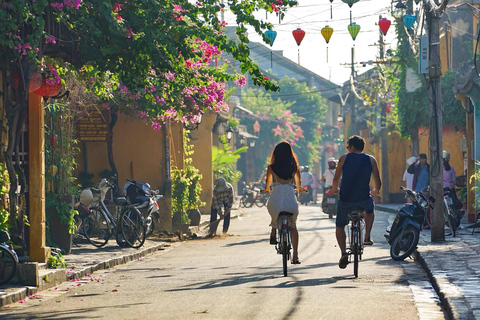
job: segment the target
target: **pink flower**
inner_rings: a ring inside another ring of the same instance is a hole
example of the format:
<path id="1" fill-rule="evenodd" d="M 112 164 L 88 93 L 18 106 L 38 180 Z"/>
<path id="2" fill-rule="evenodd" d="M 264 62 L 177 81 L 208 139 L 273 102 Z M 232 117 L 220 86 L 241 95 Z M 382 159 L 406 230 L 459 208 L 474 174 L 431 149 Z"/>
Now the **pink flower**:
<path id="1" fill-rule="evenodd" d="M 181 6 L 182 5 L 175 5 L 174 3 L 173 8 L 174 6 L 174 12 L 182 12 L 184 11 Z"/>
<path id="2" fill-rule="evenodd" d="M 94 83 L 94 78 L 92 77 L 88 80 L 90 83 Z"/>
<path id="3" fill-rule="evenodd" d="M 120 21 L 124 19 L 122 18 L 118 13 L 115 18 L 116 18 L 116 20 Z"/>
<path id="4" fill-rule="evenodd" d="M 243 76 L 239 78 L 235 80 L 234 79 L 234 83 L 238 85 L 240 87 L 246 84 L 246 78 Z"/>
<path id="5" fill-rule="evenodd" d="M 169 71 L 165 76 L 168 80 L 173 81 L 175 78 L 175 74 L 174 74 Z"/>
<path id="6" fill-rule="evenodd" d="M 265 80 L 267 81 L 271 79 L 268 77 L 264 77 L 264 81 Z"/>
<path id="7" fill-rule="evenodd" d="M 56 40 L 55 37 L 49 37 L 46 39 L 46 43 L 49 43 L 56 44 Z"/>
<path id="8" fill-rule="evenodd" d="M 112 8 L 113 12 L 121 11 L 122 9 L 123 4 L 121 4 L 117 2 L 117 3 L 114 4 Z"/>

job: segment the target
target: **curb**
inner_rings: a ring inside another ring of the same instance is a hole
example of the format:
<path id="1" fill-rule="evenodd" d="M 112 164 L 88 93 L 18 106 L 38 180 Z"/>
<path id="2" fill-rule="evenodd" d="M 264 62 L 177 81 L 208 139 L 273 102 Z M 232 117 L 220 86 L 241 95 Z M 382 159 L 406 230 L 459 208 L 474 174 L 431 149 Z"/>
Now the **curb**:
<path id="1" fill-rule="evenodd" d="M 135 252 L 107 259 L 96 264 L 66 273 L 66 269 L 49 269 L 48 277 L 52 277 L 52 274 L 58 274 L 60 278 L 60 283 L 70 281 L 74 279 L 85 277 L 88 273 L 92 273 L 95 271 L 109 269 L 119 265 L 125 264 L 147 255 L 153 253 L 166 247 L 167 243 L 166 242 L 162 242 L 147 248 L 140 249 Z M 11 291 L 0 296 L 0 308 L 10 304 L 16 303 L 36 293 L 40 290 L 44 290 L 59 284 L 59 283 L 54 283 L 50 281 L 46 281 L 46 275 L 42 275 L 38 286 L 23 286 L 19 285 L 18 289 L 15 287 L 9 290 Z"/>
<path id="2" fill-rule="evenodd" d="M 377 210 L 385 212 L 393 213 L 397 213 L 398 211 L 397 209 L 385 206 L 384 206 L 381 204 L 375 204 L 375 210 Z"/>

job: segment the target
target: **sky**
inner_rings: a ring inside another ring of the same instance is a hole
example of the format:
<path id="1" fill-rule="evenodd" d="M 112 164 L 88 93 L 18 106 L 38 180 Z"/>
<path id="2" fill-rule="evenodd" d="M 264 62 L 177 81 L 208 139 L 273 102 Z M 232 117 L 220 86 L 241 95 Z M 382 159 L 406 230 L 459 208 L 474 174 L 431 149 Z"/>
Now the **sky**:
<path id="1" fill-rule="evenodd" d="M 349 79 L 351 72 L 351 47 L 355 45 L 355 69 L 360 74 L 368 70 L 370 66 L 364 67 L 359 62 L 377 60 L 378 52 L 379 30 L 378 23 L 380 15 L 390 20 L 392 24 L 384 40 L 386 44 L 385 50 L 390 48 L 394 49 L 396 45 L 394 19 L 390 14 L 391 0 L 361 0 L 352 6 L 352 21 L 360 25 L 361 29 L 355 41 L 353 41 L 347 27 L 350 22 L 350 9 L 348 5 L 340 0 L 335 0 L 331 3 L 327 0 L 298 0 L 299 6 L 287 10 L 284 20 L 279 24 L 278 17 L 265 11 L 257 13 L 257 18 L 264 18 L 268 15 L 268 21 L 274 24 L 273 30 L 277 31 L 277 36 L 272 47 L 273 50 L 283 50 L 283 55 L 294 62 L 298 62 L 298 48 L 300 52 L 300 65 L 321 76 L 337 84 L 342 84 Z M 327 25 L 335 29 L 328 45 L 328 64 L 327 61 L 327 44 L 321 33 L 321 29 Z M 300 28 L 306 32 L 305 36 L 299 47 L 296 43 L 291 31 Z M 255 42 L 263 42 L 260 36 L 252 32 L 248 32 L 249 40 Z M 230 25 L 235 25 L 235 21 L 226 17 L 226 22 Z M 333 20 L 330 15 L 330 7 L 332 3 Z"/>

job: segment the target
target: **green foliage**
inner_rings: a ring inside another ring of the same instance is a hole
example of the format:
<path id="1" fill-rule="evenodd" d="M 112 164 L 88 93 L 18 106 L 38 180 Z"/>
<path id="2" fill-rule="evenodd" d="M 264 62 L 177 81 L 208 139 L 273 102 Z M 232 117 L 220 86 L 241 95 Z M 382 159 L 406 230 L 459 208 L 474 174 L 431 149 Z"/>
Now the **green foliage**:
<path id="1" fill-rule="evenodd" d="M 52 248 L 51 253 L 51 254 L 48 259 L 47 264 L 48 268 L 53 269 L 63 268 L 67 268 L 67 265 L 63 256 L 60 250 Z M 48 279 L 45 279 L 46 282 L 48 282 Z"/>
<path id="2" fill-rule="evenodd" d="M 245 146 L 240 148 L 232 152 L 231 147 L 227 145 L 225 136 L 221 136 L 222 148 L 218 148 L 217 146 L 212 146 L 212 167 L 215 180 L 221 177 L 225 178 L 226 181 L 233 184 L 241 179 L 242 174 L 239 170 L 235 170 L 235 165 L 239 158 L 241 153 L 245 152 L 249 148 Z"/>
<path id="3" fill-rule="evenodd" d="M 8 222 L 10 214 L 9 214 L 8 210 L 4 209 L 6 208 L 5 198 L 8 193 L 8 189 L 9 181 L 8 172 L 4 164 L 0 162 L 0 231 L 7 231 L 9 227 L 10 226 Z"/>
<path id="4" fill-rule="evenodd" d="M 456 99 L 453 89 L 455 84 L 455 78 L 458 72 L 453 70 L 447 70 L 441 78 L 442 97 L 443 123 L 445 125 L 454 125 L 465 127 L 466 123 L 466 116 L 465 111 L 460 100 Z"/>
<path id="5" fill-rule="evenodd" d="M 478 208 L 480 205 L 480 184 L 479 186 L 480 178 L 480 161 L 476 161 L 476 167 L 475 171 L 470 177 L 470 183 L 475 183 L 471 190 L 475 191 L 475 202 L 473 205 L 474 208 Z"/>
<path id="6" fill-rule="evenodd" d="M 397 73 L 394 77 L 396 90 L 395 103 L 398 120 L 397 127 L 402 137 L 411 138 L 411 132 L 418 132 L 418 128 L 422 126 L 428 127 L 429 123 L 429 105 L 427 85 L 425 78 L 421 77 L 422 87 L 413 92 L 407 92 L 406 87 L 406 80 L 407 68 L 412 68 L 416 73 L 418 69 L 418 59 L 410 53 L 409 43 L 405 29 L 402 23 L 398 23 L 396 28 L 398 40 L 398 44 L 395 56 L 398 66 Z"/>
<path id="7" fill-rule="evenodd" d="M 192 156 L 194 152 L 193 147 L 190 143 L 186 129 L 183 134 L 183 143 L 185 158 L 184 165 L 184 169 L 173 168 L 172 173 L 172 214 L 178 212 L 182 213 L 182 222 L 188 222 L 187 210 L 196 209 L 206 204 L 200 200 L 202 189 L 200 182 L 202 176 L 197 168 L 192 165 Z"/>
<path id="8" fill-rule="evenodd" d="M 72 110 L 69 109 L 68 104 L 62 104 L 58 103 L 49 105 L 45 108 L 45 138 L 45 162 L 46 172 L 45 176 L 46 190 L 46 206 L 47 212 L 53 210 L 58 216 L 62 224 L 67 225 L 70 233 L 72 234 L 76 231 L 75 216 L 78 212 L 72 208 L 71 203 L 63 202 L 63 197 L 67 195 L 72 196 L 78 195 L 79 191 L 74 174 L 77 165 L 76 160 L 76 155 L 79 150 L 77 146 L 78 142 L 75 136 L 74 116 Z"/>

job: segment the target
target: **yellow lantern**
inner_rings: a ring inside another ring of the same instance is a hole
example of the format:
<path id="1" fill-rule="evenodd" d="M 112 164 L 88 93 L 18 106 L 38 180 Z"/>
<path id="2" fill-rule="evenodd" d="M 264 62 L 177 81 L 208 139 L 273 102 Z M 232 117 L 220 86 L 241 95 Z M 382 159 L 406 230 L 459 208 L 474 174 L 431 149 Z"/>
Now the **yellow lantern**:
<path id="1" fill-rule="evenodd" d="M 330 39 L 332 35 L 334 30 L 330 27 L 328 25 L 321 29 L 321 33 L 325 40 L 327 44 L 327 64 L 328 62 L 328 44 Z"/>

